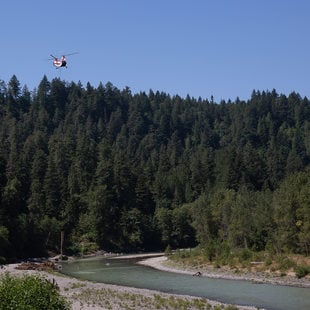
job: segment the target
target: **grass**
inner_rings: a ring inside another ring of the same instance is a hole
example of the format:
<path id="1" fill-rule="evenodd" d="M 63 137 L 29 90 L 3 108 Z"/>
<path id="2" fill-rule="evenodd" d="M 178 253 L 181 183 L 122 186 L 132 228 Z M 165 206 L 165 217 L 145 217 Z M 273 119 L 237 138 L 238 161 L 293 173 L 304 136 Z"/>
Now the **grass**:
<path id="1" fill-rule="evenodd" d="M 110 289 L 101 289 L 97 290 L 91 289 L 86 289 L 81 292 L 72 294 L 72 299 L 79 299 L 81 307 L 86 304 L 89 307 L 101 307 L 105 309 L 125 309 L 129 310 L 144 309 L 150 309 L 185 310 L 189 309 L 196 310 L 237 310 L 238 308 L 234 306 L 228 305 L 227 306 L 219 303 L 214 305 L 210 304 L 205 298 L 190 298 L 167 295 L 155 294 L 150 294 L 148 297 L 143 294 L 126 292 L 121 292 Z"/>
<path id="2" fill-rule="evenodd" d="M 223 268 L 240 273 L 245 272 L 261 272 L 266 274 L 271 274 L 285 276 L 288 274 L 294 274 L 298 278 L 307 277 L 310 273 L 310 257 L 298 255 L 271 254 L 265 251 L 255 252 L 248 249 L 237 249 L 231 250 L 224 247 L 224 250 L 218 249 L 214 249 L 214 255 L 211 256 L 207 249 L 197 248 L 189 250 L 177 251 L 173 254 L 169 256 L 170 260 L 183 268 L 203 270 L 205 267 L 219 269 Z"/>
<path id="3" fill-rule="evenodd" d="M 86 286 L 86 284 L 84 283 L 72 283 L 71 285 L 71 289 L 81 288 Z"/>

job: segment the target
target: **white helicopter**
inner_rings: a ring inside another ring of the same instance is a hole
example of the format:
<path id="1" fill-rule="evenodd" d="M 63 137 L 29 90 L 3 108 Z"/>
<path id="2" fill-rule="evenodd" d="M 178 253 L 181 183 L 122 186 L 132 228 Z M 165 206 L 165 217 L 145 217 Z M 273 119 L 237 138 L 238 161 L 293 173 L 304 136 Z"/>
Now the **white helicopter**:
<path id="1" fill-rule="evenodd" d="M 70 56 L 73 55 L 78 54 L 78 52 L 74 52 L 74 53 L 67 54 L 62 56 L 61 57 L 60 59 L 56 57 L 51 54 L 50 55 L 53 59 L 53 64 L 56 68 L 57 69 L 62 67 L 66 67 L 67 69 L 67 63 L 66 56 Z"/>

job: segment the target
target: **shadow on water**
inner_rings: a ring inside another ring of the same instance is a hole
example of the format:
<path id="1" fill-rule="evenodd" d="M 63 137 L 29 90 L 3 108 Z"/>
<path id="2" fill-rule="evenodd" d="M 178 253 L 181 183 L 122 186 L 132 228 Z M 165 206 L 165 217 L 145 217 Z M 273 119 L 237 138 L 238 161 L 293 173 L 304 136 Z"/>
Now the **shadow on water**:
<path id="1" fill-rule="evenodd" d="M 63 264 L 62 273 L 77 278 L 110 284 L 114 284 L 119 285 L 156 290 L 169 293 L 197 296 L 232 304 L 247 305 L 269 309 L 280 310 L 306 310 L 310 309 L 310 289 L 266 284 L 259 284 L 248 281 L 217 279 L 187 275 L 156 270 L 152 268 L 136 264 L 139 259 L 112 259 L 96 257 L 96 258 L 78 260 Z"/>

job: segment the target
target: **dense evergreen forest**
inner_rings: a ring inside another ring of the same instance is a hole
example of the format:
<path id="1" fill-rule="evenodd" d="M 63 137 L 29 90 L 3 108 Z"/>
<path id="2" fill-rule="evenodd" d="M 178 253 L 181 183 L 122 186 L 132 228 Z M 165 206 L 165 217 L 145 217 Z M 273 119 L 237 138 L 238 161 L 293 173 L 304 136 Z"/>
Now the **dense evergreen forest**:
<path id="1" fill-rule="evenodd" d="M 151 250 L 209 245 L 215 243 L 231 247 L 309 254 L 310 248 L 310 101 L 294 92 L 287 96 L 271 91 L 253 91 L 250 100 L 242 100 L 215 102 L 198 98 L 171 96 L 163 92 L 155 92 L 132 94 L 128 87 L 121 90 L 109 83 L 97 87 L 54 79 L 50 82 L 45 75 L 36 89 L 30 92 L 14 75 L 9 82 L 0 81 L 0 255 L 8 260 L 21 257 L 46 255 L 48 251 L 59 252 L 61 230 L 65 236 L 65 252 L 70 254 L 92 247 L 115 251 Z"/>

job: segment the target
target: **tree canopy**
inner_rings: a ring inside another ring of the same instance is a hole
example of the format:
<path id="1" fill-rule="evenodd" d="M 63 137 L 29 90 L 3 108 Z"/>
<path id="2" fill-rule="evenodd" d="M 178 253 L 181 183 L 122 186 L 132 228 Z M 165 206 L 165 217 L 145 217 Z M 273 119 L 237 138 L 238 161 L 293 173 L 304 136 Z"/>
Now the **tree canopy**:
<path id="1" fill-rule="evenodd" d="M 272 246 L 275 250 L 309 254 L 310 238 L 310 101 L 294 92 L 287 96 L 271 91 L 253 91 L 250 99 L 216 103 L 207 99 L 183 98 L 152 90 L 133 94 L 128 87 L 121 90 L 109 83 L 97 87 L 54 79 L 49 82 L 45 75 L 36 90 L 30 92 L 14 75 L 9 82 L 0 81 L 0 255 L 10 259 L 19 257 L 43 255 L 50 251 L 59 251 L 61 230 L 65 232 L 65 249 L 74 252 L 77 247 L 92 243 L 103 249 L 128 251 L 160 249 L 166 247 L 187 247 L 212 241 L 225 242 L 237 247 L 250 247 L 257 250 Z"/>

